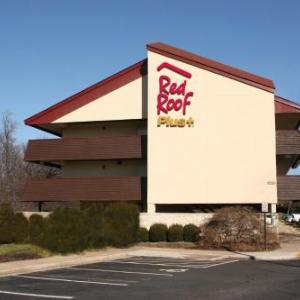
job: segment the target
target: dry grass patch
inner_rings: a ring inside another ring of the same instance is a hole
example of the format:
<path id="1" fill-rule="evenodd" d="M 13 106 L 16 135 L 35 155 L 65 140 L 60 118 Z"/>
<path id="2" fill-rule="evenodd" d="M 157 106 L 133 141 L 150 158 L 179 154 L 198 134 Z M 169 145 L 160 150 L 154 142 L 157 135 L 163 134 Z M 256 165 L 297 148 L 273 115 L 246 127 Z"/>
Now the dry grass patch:
<path id="1" fill-rule="evenodd" d="M 52 254 L 48 251 L 40 247 L 29 244 L 3 244 L 5 245 L 0 245 L 0 262 L 5 262 L 18 260 L 33 259 L 47 257 L 51 255 Z"/>

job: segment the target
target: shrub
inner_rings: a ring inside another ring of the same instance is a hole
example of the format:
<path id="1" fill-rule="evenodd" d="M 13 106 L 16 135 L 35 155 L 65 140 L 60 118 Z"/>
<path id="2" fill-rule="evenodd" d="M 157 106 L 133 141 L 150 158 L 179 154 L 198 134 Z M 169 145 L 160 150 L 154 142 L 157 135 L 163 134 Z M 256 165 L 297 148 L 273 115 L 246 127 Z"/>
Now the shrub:
<path id="1" fill-rule="evenodd" d="M 52 213 L 46 221 L 46 227 L 44 241 L 43 243 L 46 248 L 53 252 L 63 253 L 78 252 L 84 250 L 87 246 L 88 240 L 85 227 L 83 213 L 77 209 L 63 208 L 58 208 Z"/>
<path id="2" fill-rule="evenodd" d="M 141 242 L 148 242 L 149 240 L 149 232 L 147 228 L 141 227 L 138 230 L 138 241 Z"/>
<path id="3" fill-rule="evenodd" d="M 103 205 L 92 205 L 83 211 L 85 227 L 86 227 L 86 231 L 87 245 L 90 248 L 99 248 L 104 247 L 105 243 L 104 236 L 104 210 Z"/>
<path id="4" fill-rule="evenodd" d="M 226 207 L 228 208 L 223 208 L 217 211 L 209 222 L 201 228 L 201 235 L 203 236 L 199 241 L 200 245 L 209 248 L 215 248 L 226 247 L 233 250 L 238 250 L 240 245 L 254 245 L 258 244 L 261 238 L 260 223 L 260 216 L 251 209 L 242 207 Z"/>
<path id="5" fill-rule="evenodd" d="M 43 246 L 43 245 L 45 242 L 45 236 L 46 224 L 46 220 L 40 215 L 34 214 L 30 216 L 29 221 L 28 228 L 29 242 L 32 244 L 39 246 Z"/>
<path id="6" fill-rule="evenodd" d="M 15 241 L 14 226 L 14 213 L 13 209 L 11 205 L 7 203 L 4 203 L 0 205 L 0 244 L 3 244 L 12 243 Z"/>
<path id="7" fill-rule="evenodd" d="M 168 230 L 168 241 L 170 242 L 174 242 L 183 241 L 183 226 L 178 224 L 173 224 L 175 225 L 171 225 Z"/>
<path id="8" fill-rule="evenodd" d="M 108 244 L 113 246 L 120 247 L 125 247 L 137 241 L 137 234 L 139 226 L 139 215 L 137 207 L 135 205 L 124 203 L 116 203 L 110 205 L 106 207 L 104 214 L 104 227 L 105 239 Z"/>
<path id="9" fill-rule="evenodd" d="M 24 215 L 22 214 L 24 213 L 16 213 L 14 216 L 13 222 L 14 240 L 15 243 L 24 243 L 28 241 L 28 221 Z"/>
<path id="10" fill-rule="evenodd" d="M 149 232 L 149 240 L 152 242 L 166 241 L 167 239 L 167 235 L 168 229 L 166 225 L 161 223 L 156 223 L 151 226 Z"/>
<path id="11" fill-rule="evenodd" d="M 196 242 L 198 237 L 198 231 L 199 231 L 198 227 L 193 224 L 188 224 L 183 227 L 183 240 L 187 242 Z"/>

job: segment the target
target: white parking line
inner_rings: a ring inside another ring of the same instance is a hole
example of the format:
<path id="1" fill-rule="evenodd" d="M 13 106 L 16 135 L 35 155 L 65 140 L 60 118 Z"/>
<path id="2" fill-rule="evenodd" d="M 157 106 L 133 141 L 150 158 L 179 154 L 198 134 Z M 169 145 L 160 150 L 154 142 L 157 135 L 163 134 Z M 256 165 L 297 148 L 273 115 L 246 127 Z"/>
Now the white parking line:
<path id="1" fill-rule="evenodd" d="M 32 276 L 19 275 L 13 277 L 29 279 L 42 280 L 54 281 L 69 282 L 80 283 L 89 284 L 102 285 L 121 286 L 128 286 L 128 284 L 124 283 L 113 283 L 105 282 L 91 281 L 75 280 L 58 278 L 48 277 Z"/>
<path id="2" fill-rule="evenodd" d="M 30 297 L 42 298 L 55 299 L 74 299 L 74 297 L 72 296 L 67 296 L 51 295 L 41 294 L 25 293 L 9 291 L 6 291 L 0 290 L 0 294 L 5 294 L 21 296 Z"/>
<path id="3" fill-rule="evenodd" d="M 228 256 L 224 255 L 223 256 L 215 257 L 209 259 L 210 261 L 214 261 L 223 260 L 229 258 Z"/>
<path id="4" fill-rule="evenodd" d="M 212 256 L 214 257 L 209 257 L 203 258 L 205 257 L 199 257 L 194 259 L 182 257 L 174 258 L 176 257 L 132 257 L 131 256 L 130 261 L 140 262 L 153 263 L 177 263 L 181 264 L 190 263 L 198 263 L 214 261 L 223 260 L 229 257 L 225 256 L 216 256 L 218 257 Z M 125 262 L 128 260 L 126 259 L 125 258 L 117 261 L 121 261 Z"/>
<path id="5" fill-rule="evenodd" d="M 175 266 L 179 266 L 179 264 L 171 263 L 151 263 L 143 262 L 127 261 L 114 261 L 111 263 L 124 264 L 130 264 L 143 265 L 160 266 L 170 266 L 174 267 Z M 182 266 L 181 264 L 180 267 Z"/>
<path id="6" fill-rule="evenodd" d="M 165 258 L 161 257 L 163 258 L 156 258 L 158 259 L 152 258 L 139 259 L 137 258 L 131 258 L 130 261 L 138 262 L 155 263 L 180 263 L 178 264 L 187 263 L 199 263 L 213 260 L 217 260 L 215 259 L 192 259 L 180 258 L 174 259 L 176 258 L 170 258 L 170 259 L 166 257 Z M 126 262 L 127 260 L 123 259 L 125 260 L 117 260 L 119 261 Z M 115 261 L 110 261 L 113 262 Z"/>
<path id="7" fill-rule="evenodd" d="M 231 263 L 240 261 L 238 260 L 233 260 L 231 261 L 227 261 L 215 264 L 213 264 L 203 267 L 205 269 L 217 266 Z"/>
<path id="8" fill-rule="evenodd" d="M 144 265 L 159 266 L 176 267 L 197 267 L 201 268 L 202 266 L 209 265 L 212 263 L 210 262 L 201 263 L 197 265 L 182 264 L 180 263 L 150 263 L 144 262 L 126 261 L 113 261 L 113 263 L 122 264 L 127 264 Z"/>
<path id="9" fill-rule="evenodd" d="M 79 268 L 73 267 L 70 269 L 79 270 L 91 271 L 106 272 L 118 273 L 131 274 L 147 275 L 158 276 L 165 276 L 170 277 L 174 276 L 172 274 L 168 274 L 143 272 L 128 271 L 118 270 L 102 269 L 84 268 Z"/>
<path id="10" fill-rule="evenodd" d="M 115 279 L 101 278 L 97 277 L 97 279 L 106 281 L 117 282 L 134 283 L 138 283 L 138 281 L 129 280 L 119 279 Z M 67 275 L 61 276 L 63 275 L 57 274 L 47 275 L 43 274 L 43 277 L 50 278 L 66 279 L 77 280 L 76 278 L 70 278 L 70 276 L 65 276 Z M 39 274 L 31 273 L 31 274 L 39 276 Z M 69 270 L 72 268 L 67 269 Z"/>
<path id="11" fill-rule="evenodd" d="M 132 260 L 129 262 L 140 263 L 158 264 L 173 264 L 180 265 L 193 264 L 201 263 L 199 264 L 208 263 L 206 264 L 211 263 L 211 261 L 207 262 L 209 261 L 172 261 L 160 260 L 162 261 L 154 260 L 146 260 L 138 261 L 140 260 L 134 261 L 136 260 Z M 128 262 L 126 261 L 118 261 L 121 262 Z M 117 261 L 112 261 L 112 263 L 115 262 Z"/>

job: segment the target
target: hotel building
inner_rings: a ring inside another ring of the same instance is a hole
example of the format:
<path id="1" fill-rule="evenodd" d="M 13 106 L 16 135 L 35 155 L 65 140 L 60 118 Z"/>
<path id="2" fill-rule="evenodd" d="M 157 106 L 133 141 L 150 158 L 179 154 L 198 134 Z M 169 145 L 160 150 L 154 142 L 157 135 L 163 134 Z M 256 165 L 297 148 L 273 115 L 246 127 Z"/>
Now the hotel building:
<path id="1" fill-rule="evenodd" d="M 300 200 L 300 176 L 286 176 L 289 170 L 298 166 L 300 162 L 300 135 L 298 130 L 300 119 L 300 105 L 275 95 L 274 81 L 247 72 L 162 43 L 147 44 L 147 58 L 26 119 L 25 124 L 53 134 L 55 139 L 29 140 L 25 157 L 26 161 L 54 166 L 62 170 L 57 178 L 27 180 L 23 201 L 43 203 L 52 202 L 70 202 L 80 204 L 84 203 L 125 201 L 138 204 L 142 213 L 142 222 L 148 226 L 151 222 L 162 221 L 169 223 L 188 223 L 198 219 L 200 214 L 225 205 L 246 205 L 259 208 L 267 205 L 269 212 L 276 212 L 277 203 Z"/>

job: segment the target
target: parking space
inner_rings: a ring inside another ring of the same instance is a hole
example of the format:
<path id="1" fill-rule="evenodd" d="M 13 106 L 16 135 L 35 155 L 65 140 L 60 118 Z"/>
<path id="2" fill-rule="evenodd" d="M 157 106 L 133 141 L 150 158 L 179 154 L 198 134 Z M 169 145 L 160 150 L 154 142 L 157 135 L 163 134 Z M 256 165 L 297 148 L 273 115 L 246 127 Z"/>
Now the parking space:
<path id="1" fill-rule="evenodd" d="M 132 258 L 106 262 L 97 263 L 50 271 L 13 276 L 0 279 L 0 299 L 35 299 L 39 298 L 44 299 L 96 299 L 100 296 L 106 297 L 110 294 L 118 298 L 118 294 L 124 294 L 124 288 L 127 292 L 131 287 L 135 289 L 138 287 L 153 285 L 154 288 L 159 283 L 170 280 L 181 275 L 179 274 L 188 272 L 192 269 L 205 269 L 235 262 L 235 260 L 228 260 L 216 257 L 208 259 L 201 260 L 154 257 L 132 257 Z"/>
<path id="2" fill-rule="evenodd" d="M 239 261 L 222 257 L 214 257 L 198 259 L 180 258 L 145 257 L 132 257 L 126 259 L 90 264 L 56 270 L 13 276 L 0 279 L 0 299 L 10 300 L 25 299 L 80 299 L 84 300 L 103 299 L 164 299 L 168 298 L 175 299 L 263 299 L 265 293 L 272 296 L 272 299 L 278 299 L 277 294 L 271 295 L 273 291 L 277 289 L 279 297 L 286 290 L 290 291 L 284 299 L 289 299 L 289 295 L 293 295 L 293 286 L 300 277 L 300 262 L 282 263 L 273 263 L 246 261 Z M 254 293 L 260 293 L 259 297 Z M 280 285 L 282 280 L 284 286 Z"/>

